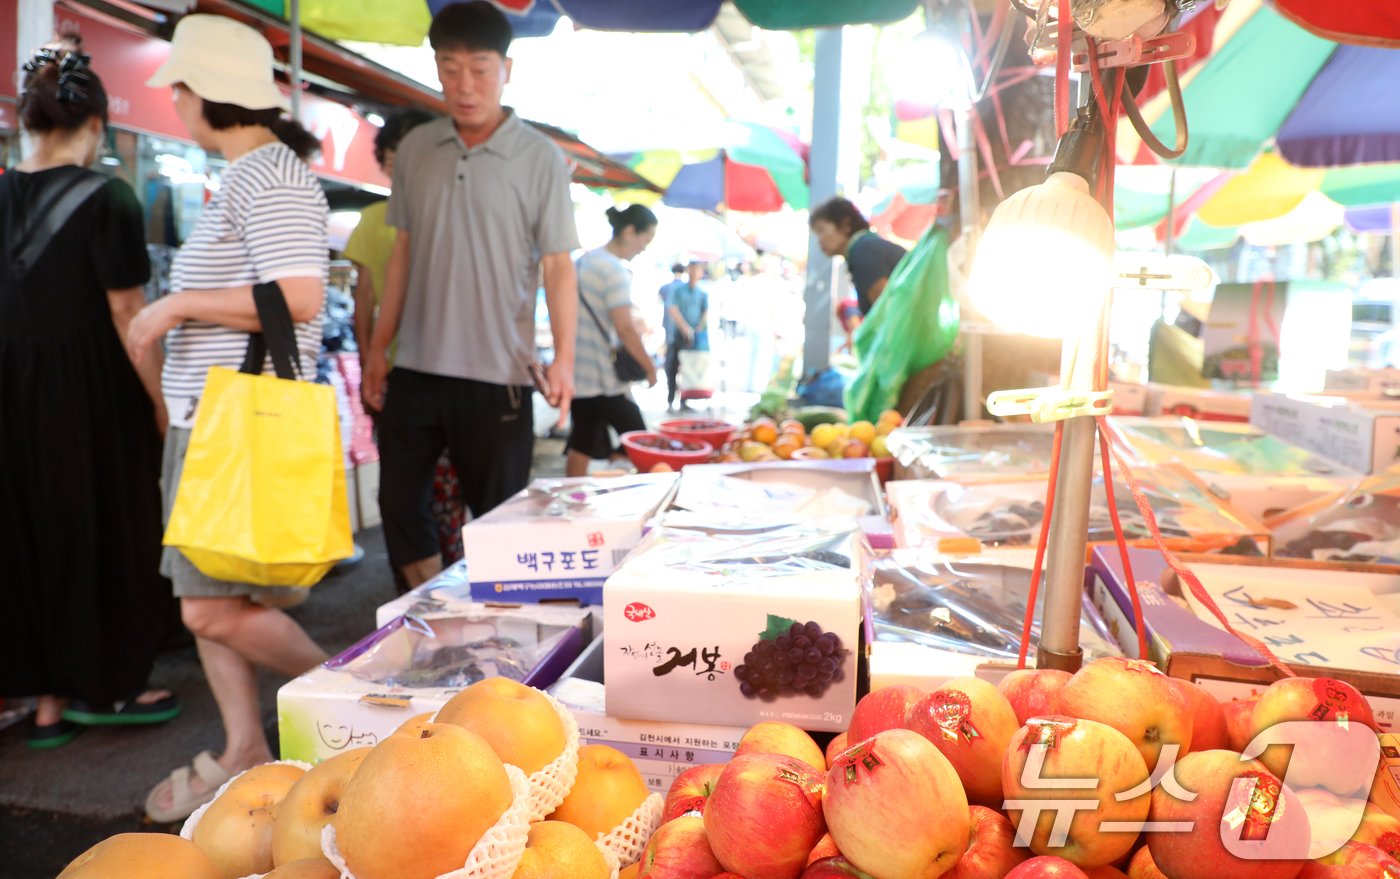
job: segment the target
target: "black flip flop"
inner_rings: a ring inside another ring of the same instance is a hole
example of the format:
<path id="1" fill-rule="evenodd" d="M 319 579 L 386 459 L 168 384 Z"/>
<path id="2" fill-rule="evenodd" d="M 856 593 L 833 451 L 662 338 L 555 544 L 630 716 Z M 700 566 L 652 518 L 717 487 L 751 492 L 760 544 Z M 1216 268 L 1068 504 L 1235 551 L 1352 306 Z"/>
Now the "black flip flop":
<path id="1" fill-rule="evenodd" d="M 82 731 L 82 727 L 75 723 L 62 719 L 54 723 L 41 726 L 37 724 L 32 724 L 26 738 L 28 747 L 41 750 L 54 749 L 68 744 Z"/>
<path id="2" fill-rule="evenodd" d="M 151 725 L 168 722 L 180 714 L 181 706 L 178 696 L 173 694 L 152 703 L 139 703 L 135 698 L 105 706 L 92 706 L 80 701 L 73 701 L 63 713 L 64 720 L 78 725 L 89 726 Z"/>

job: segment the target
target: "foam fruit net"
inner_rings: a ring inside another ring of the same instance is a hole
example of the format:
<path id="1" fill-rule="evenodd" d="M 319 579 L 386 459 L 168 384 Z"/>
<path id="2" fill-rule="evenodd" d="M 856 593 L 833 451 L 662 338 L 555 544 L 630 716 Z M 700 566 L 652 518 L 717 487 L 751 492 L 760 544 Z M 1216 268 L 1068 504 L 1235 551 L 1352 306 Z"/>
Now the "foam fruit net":
<path id="1" fill-rule="evenodd" d="M 598 844 L 613 867 L 613 879 L 617 877 L 619 871 L 639 861 L 650 838 L 660 825 L 664 806 L 664 798 L 659 794 L 652 794 L 623 822 L 598 840 Z"/>
<path id="2" fill-rule="evenodd" d="M 531 805 L 530 821 L 542 821 L 563 802 L 573 787 L 577 777 L 580 736 L 577 722 L 570 711 L 548 693 L 542 693 L 558 714 L 564 729 L 566 741 L 562 753 L 551 763 L 529 776 Z"/>
<path id="3" fill-rule="evenodd" d="M 467 857 L 464 867 L 441 875 L 436 879 L 510 879 L 518 867 L 526 847 L 532 801 L 530 781 L 519 768 L 506 763 L 505 770 L 510 780 L 513 794 L 512 804 L 493 827 L 487 830 Z M 345 863 L 336 846 L 334 826 L 328 825 L 323 832 L 322 841 L 323 852 L 327 858 L 341 873 L 342 879 L 357 879 Z"/>

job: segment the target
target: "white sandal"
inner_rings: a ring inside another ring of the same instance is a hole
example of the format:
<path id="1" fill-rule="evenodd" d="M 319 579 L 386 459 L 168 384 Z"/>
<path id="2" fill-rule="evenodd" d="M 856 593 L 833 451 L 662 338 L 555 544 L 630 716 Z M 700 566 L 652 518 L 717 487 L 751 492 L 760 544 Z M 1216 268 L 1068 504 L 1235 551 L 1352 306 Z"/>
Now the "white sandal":
<path id="1" fill-rule="evenodd" d="M 157 785 L 148 795 L 145 802 L 146 815 L 153 821 L 162 824 L 168 824 L 186 819 L 199 807 L 212 800 L 221 786 L 231 779 L 232 775 L 223 768 L 209 751 L 203 751 L 196 755 L 191 764 L 174 770 L 168 778 Z M 167 783 L 171 786 L 172 794 L 171 805 L 163 809 L 156 806 L 157 799 Z M 204 793 L 195 793 L 190 786 L 191 771 L 208 787 Z"/>

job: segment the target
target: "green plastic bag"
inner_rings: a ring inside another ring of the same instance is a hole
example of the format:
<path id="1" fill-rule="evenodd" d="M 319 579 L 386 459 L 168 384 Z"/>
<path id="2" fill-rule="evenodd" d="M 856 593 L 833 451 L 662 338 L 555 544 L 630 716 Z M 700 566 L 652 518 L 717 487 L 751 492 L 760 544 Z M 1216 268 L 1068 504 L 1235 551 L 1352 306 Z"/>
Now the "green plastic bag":
<path id="1" fill-rule="evenodd" d="M 948 274 L 946 230 L 935 223 L 894 269 L 885 289 L 854 334 L 854 347 L 862 365 L 845 390 L 845 404 L 852 420 L 876 420 L 881 412 L 895 407 L 906 380 L 950 354 L 960 329 L 960 309 L 951 291 Z"/>

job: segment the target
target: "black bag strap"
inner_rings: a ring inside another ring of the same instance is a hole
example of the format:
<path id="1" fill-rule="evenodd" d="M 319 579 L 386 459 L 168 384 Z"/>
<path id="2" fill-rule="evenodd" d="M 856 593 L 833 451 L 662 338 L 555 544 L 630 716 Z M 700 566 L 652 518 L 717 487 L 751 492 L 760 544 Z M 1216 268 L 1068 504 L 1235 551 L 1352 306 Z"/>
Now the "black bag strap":
<path id="1" fill-rule="evenodd" d="M 294 380 L 301 376 L 301 365 L 294 323 L 280 286 L 274 282 L 253 286 L 253 297 L 262 328 L 261 332 L 249 334 L 248 346 L 240 372 L 250 374 L 261 374 L 265 358 L 270 354 L 274 372 L 279 379 Z"/>
<path id="2" fill-rule="evenodd" d="M 75 174 L 60 188 L 55 189 L 44 204 L 36 205 L 30 216 L 37 217 L 37 221 L 22 232 L 13 257 L 17 275 L 22 276 L 37 262 L 57 234 L 72 216 L 74 212 L 106 184 L 109 178 L 97 172 L 84 170 L 80 173 Z"/>

